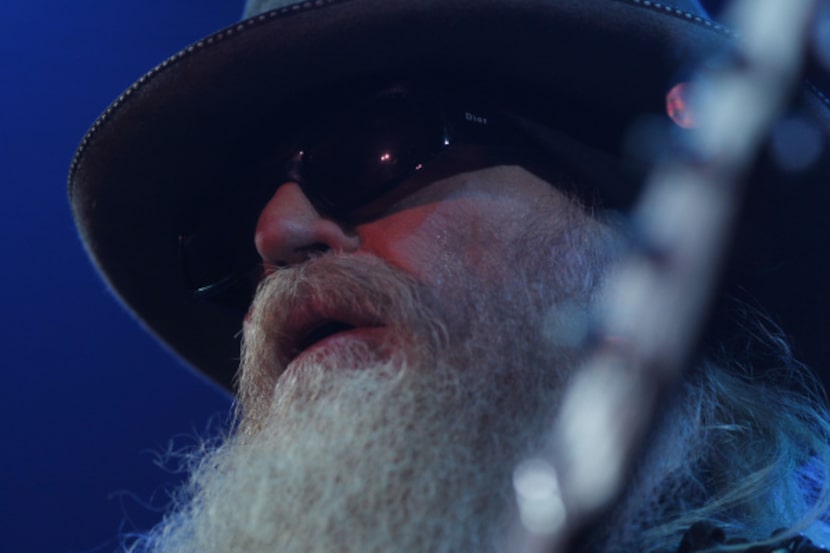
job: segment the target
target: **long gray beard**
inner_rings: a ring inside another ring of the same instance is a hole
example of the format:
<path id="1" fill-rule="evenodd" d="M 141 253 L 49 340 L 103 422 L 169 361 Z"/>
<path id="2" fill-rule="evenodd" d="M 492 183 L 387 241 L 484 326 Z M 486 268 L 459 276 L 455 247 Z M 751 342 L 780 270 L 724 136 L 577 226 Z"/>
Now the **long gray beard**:
<path id="1" fill-rule="evenodd" d="M 268 423 L 251 439 L 232 442 L 202 468 L 200 502 L 185 534 L 187 551 L 306 552 L 410 552 L 495 551 L 508 519 L 505 507 L 511 504 L 509 470 L 523 453 L 534 447 L 539 435 L 537 427 L 521 428 L 515 420 L 499 419 L 493 408 L 495 391 L 491 385 L 470 389 L 448 370 L 430 376 L 428 384 L 418 369 L 387 365 L 368 372 L 320 373 L 320 378 L 306 374 L 282 386 L 289 396 L 296 385 L 305 397 L 311 388 L 318 399 L 298 409 L 280 401 Z"/>
<path id="2" fill-rule="evenodd" d="M 570 248 L 562 253 L 579 282 L 554 282 L 563 259 L 548 259 L 552 264 L 514 275 L 515 286 L 493 285 L 465 274 L 449 297 L 435 296 L 370 256 L 325 256 L 268 278 L 260 290 L 246 328 L 238 433 L 202 460 L 193 476 L 184 508 L 157 527 L 143 545 L 154 551 L 202 553 L 225 552 L 416 552 L 501 551 L 513 513 L 511 472 L 517 462 L 538 448 L 576 354 L 566 345 L 553 343 L 544 335 L 552 320 L 555 327 L 587 305 L 607 259 L 607 250 L 584 248 L 591 255 L 576 256 Z M 400 321 L 401 353 L 366 366 L 367 353 L 357 344 L 351 358 L 341 351 L 333 359 L 318 359 L 284 372 L 273 357 L 275 329 L 287 304 L 310 296 L 323 301 L 362 302 L 383 312 L 385 320 Z M 577 241 L 586 246 L 584 234 Z"/>

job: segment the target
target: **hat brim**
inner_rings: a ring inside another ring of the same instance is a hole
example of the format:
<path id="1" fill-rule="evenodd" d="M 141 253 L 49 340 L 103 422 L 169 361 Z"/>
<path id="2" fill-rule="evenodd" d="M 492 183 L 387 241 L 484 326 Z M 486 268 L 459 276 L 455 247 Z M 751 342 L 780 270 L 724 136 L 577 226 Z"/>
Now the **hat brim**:
<path id="1" fill-rule="evenodd" d="M 722 48 L 729 38 L 725 29 L 695 15 L 650 2 L 630 0 L 600 2 L 532 0 L 347 0 L 308 2 L 248 19 L 179 52 L 131 86 L 91 128 L 74 159 L 69 178 L 70 200 L 83 241 L 102 274 L 121 299 L 150 330 L 190 364 L 227 389 L 232 389 L 237 367 L 243 308 L 195 299 L 182 274 L 178 241 L 184 219 L 197 208 L 204 190 L 227 190 L 228 213 L 236 213 L 251 167 L 257 167 L 271 140 L 277 143 L 298 130 L 296 99 L 311 91 L 328 90 L 357 76 L 425 71 L 492 83 L 518 83 L 550 96 L 550 102 L 587 97 L 603 109 L 627 113 L 649 113 L 661 108 L 665 92 L 698 60 Z M 240 247 L 252 247 L 252 231 Z"/>

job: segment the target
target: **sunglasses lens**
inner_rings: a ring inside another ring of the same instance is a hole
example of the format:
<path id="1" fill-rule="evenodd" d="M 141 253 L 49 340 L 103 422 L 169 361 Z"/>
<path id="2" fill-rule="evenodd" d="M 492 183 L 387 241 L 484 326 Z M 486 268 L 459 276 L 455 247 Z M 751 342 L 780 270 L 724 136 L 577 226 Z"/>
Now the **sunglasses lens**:
<path id="1" fill-rule="evenodd" d="M 375 100 L 372 105 L 357 110 L 335 123 L 332 131 L 327 133 L 303 153 L 306 192 L 319 207 L 331 214 L 344 216 L 382 196 L 415 172 L 421 164 L 439 152 L 441 141 L 441 124 L 439 112 L 416 103 L 402 92 L 392 92 Z"/>

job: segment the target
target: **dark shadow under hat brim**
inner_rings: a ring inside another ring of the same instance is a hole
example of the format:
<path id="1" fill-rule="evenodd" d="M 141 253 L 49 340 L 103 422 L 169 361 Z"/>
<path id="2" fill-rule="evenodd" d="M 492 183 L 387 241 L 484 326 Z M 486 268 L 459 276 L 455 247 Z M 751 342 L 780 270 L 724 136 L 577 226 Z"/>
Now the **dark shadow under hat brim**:
<path id="1" fill-rule="evenodd" d="M 196 300 L 185 282 L 179 257 L 178 237 L 206 191 L 222 190 L 231 217 L 244 201 L 250 168 L 260 166 L 271 145 L 285 142 L 303 121 L 297 100 L 314 91 L 328 91 L 336 98 L 338 85 L 359 76 L 425 72 L 451 75 L 476 82 L 532 87 L 555 102 L 586 97 L 603 109 L 630 114 L 660 110 L 666 90 L 678 79 L 687 76 L 693 62 L 723 47 L 728 35 L 724 29 L 694 15 L 649 2 L 629 0 L 588 1 L 496 0 L 346 0 L 303 3 L 296 8 L 269 12 L 227 28 L 178 53 L 139 80 L 100 117 L 85 138 L 70 169 L 69 194 L 76 221 L 87 250 L 114 291 L 145 325 L 186 361 L 229 390 L 239 357 L 239 338 L 244 308 Z M 252 248 L 252 231 L 239 246 Z"/>

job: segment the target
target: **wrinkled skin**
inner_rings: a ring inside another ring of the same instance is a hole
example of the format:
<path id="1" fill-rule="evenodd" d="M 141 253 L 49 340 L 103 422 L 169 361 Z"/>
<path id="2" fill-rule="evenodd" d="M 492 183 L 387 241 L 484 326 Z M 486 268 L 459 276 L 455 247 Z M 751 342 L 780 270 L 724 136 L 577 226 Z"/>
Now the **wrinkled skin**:
<path id="1" fill-rule="evenodd" d="M 300 551 L 377 552 L 499 551 L 509 533 L 512 510 L 511 474 L 515 463 L 535 450 L 579 353 L 563 331 L 584 316 L 615 252 L 614 233 L 549 184 L 516 166 L 484 169 L 439 180 L 396 203 L 381 216 L 351 228 L 319 214 L 294 182 L 279 187 L 261 215 L 254 240 L 268 270 L 246 321 L 237 433 L 203 462 L 195 475 L 191 499 L 154 534 L 164 551 Z M 296 353 L 298 336 L 310 326 L 308 319 L 347 318 L 356 326 Z"/>

